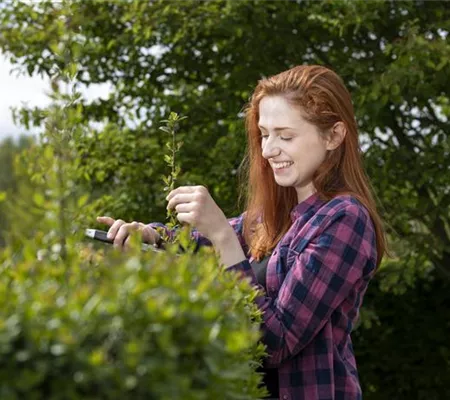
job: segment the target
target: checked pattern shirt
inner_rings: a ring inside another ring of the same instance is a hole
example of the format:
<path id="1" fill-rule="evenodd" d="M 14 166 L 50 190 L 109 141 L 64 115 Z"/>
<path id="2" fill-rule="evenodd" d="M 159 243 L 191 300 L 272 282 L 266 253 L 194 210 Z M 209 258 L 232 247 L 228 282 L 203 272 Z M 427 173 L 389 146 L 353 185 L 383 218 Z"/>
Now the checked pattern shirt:
<path id="1" fill-rule="evenodd" d="M 292 226 L 271 254 L 267 267 L 267 289 L 259 286 L 250 264 L 254 260 L 251 256 L 239 263 L 228 268 L 248 278 L 265 293 L 255 300 L 259 308 L 263 311 L 262 340 L 267 348 L 266 368 L 277 368 L 279 378 L 279 398 L 285 400 L 361 400 L 362 396 L 351 338 L 351 332 L 358 318 L 364 294 L 376 268 L 377 256 L 374 227 L 368 212 L 362 204 L 350 195 L 340 195 L 327 202 L 321 199 L 318 194 L 314 194 L 295 206 L 291 212 Z M 246 254 L 249 249 L 242 236 L 244 214 L 229 220 Z M 194 231 L 193 236 L 199 245 L 212 245 L 205 237 Z M 152 227 L 164 225 L 157 223 L 151 223 Z"/>

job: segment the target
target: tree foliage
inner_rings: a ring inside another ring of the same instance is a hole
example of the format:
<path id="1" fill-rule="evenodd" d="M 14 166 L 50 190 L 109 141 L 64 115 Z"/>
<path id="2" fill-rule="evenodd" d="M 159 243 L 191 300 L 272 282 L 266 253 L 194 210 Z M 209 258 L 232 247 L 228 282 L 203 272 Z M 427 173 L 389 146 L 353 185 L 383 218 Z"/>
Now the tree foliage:
<path id="1" fill-rule="evenodd" d="M 0 6 L 0 48 L 29 75 L 34 72 L 50 76 L 55 66 L 66 68 L 66 60 L 55 51 L 69 30 L 73 34 L 68 45 L 77 67 L 77 82 L 88 86 L 107 83 L 113 88 L 108 98 L 94 100 L 78 99 L 78 123 L 86 127 L 71 146 L 77 165 L 70 176 L 78 190 L 91 195 L 84 223 L 89 224 L 98 211 L 128 220 L 152 221 L 165 219 L 164 180 L 167 170 L 163 157 L 166 134 L 157 128 L 170 110 L 188 116 L 179 137 L 185 144 L 177 156 L 180 162 L 179 184 L 205 184 L 227 215 L 232 216 L 243 210 L 236 204 L 239 170 L 246 146 L 242 110 L 258 80 L 301 63 L 314 63 L 331 67 L 342 77 L 352 94 L 368 173 L 372 180 L 389 233 L 393 257 L 383 263 L 365 308 L 358 343 L 362 353 L 376 350 L 364 338 L 379 323 L 384 334 L 377 343 L 388 348 L 405 332 L 402 324 L 384 332 L 385 325 L 393 322 L 384 311 L 392 295 L 400 302 L 398 310 L 409 304 L 407 315 L 414 315 L 412 298 L 416 294 L 425 301 L 424 309 L 434 303 L 418 289 L 424 286 L 434 288 L 447 299 L 446 286 L 438 282 L 450 278 L 450 177 L 448 121 L 450 110 L 448 90 L 450 86 L 450 10 L 444 2 L 408 1 L 220 1 L 146 2 L 134 0 L 118 2 L 86 0 L 60 3 L 49 1 L 35 3 L 14 1 Z M 403 379 L 416 384 L 384 390 L 375 373 L 368 372 L 362 379 L 371 399 L 394 398 L 419 398 L 420 381 L 411 370 L 402 369 Z M 40 123 L 45 117 L 45 110 L 24 108 L 15 116 L 26 125 Z M 435 363 L 448 366 L 448 346 L 444 346 Z M 383 361 L 386 371 L 398 370 L 397 365 Z M 437 317 L 429 322 L 434 330 L 441 332 Z M 379 359 L 368 356 L 366 362 L 382 364 Z M 426 339 L 433 335 L 421 324 Z M 435 384 L 443 388 L 447 385 L 443 379 Z M 102 123 L 101 128 L 94 127 L 93 122 Z M 361 370 L 370 371 L 367 363 Z"/>
<path id="2" fill-rule="evenodd" d="M 0 144 L 0 221 L 0 247 L 3 247 L 6 243 L 6 235 L 11 229 L 10 225 L 13 221 L 7 217 L 8 209 L 7 203 L 8 205 L 12 198 L 16 196 L 18 189 L 21 184 L 19 174 L 15 165 L 16 159 L 19 155 L 21 153 L 32 146 L 35 138 L 27 136 L 20 136 L 18 140 L 14 140 L 11 138 L 4 139 Z"/>
<path id="3" fill-rule="evenodd" d="M 163 215 L 160 176 L 165 166 L 156 154 L 162 143 L 162 134 L 156 130 L 160 120 L 167 110 L 177 110 L 190 117 L 186 124 L 180 183 L 203 183 L 211 188 L 220 205 L 229 213 L 236 212 L 236 175 L 245 147 L 242 120 L 238 117 L 257 80 L 300 63 L 317 63 L 329 66 L 340 74 L 351 90 L 360 127 L 365 136 L 367 166 L 385 211 L 385 218 L 394 231 L 420 252 L 426 252 L 436 267 L 447 269 L 450 254 L 448 157 L 449 143 L 445 128 L 450 109 L 448 95 L 450 46 L 446 39 L 450 21 L 450 12 L 441 2 L 285 1 L 142 2 L 138 1 L 116 2 L 85 1 L 72 3 L 70 26 L 75 32 L 73 51 L 77 54 L 80 71 L 78 79 L 85 84 L 112 83 L 113 91 L 108 98 L 83 103 L 83 117 L 89 121 L 107 121 L 113 125 L 110 139 L 99 138 L 100 133 L 87 136 L 80 148 L 86 172 L 95 177 L 89 185 L 118 198 L 126 192 L 128 216 L 143 219 Z M 56 60 L 52 48 L 64 34 L 64 25 L 59 18 L 64 11 L 53 1 L 35 3 L 13 2 L 3 7 L 1 21 L 2 31 L 1 48 L 29 72 L 48 74 Z M 24 121 L 39 121 L 40 112 L 22 113 Z M 110 140 L 116 143 L 113 148 L 106 145 Z M 123 205 L 115 210 L 125 214 Z"/>

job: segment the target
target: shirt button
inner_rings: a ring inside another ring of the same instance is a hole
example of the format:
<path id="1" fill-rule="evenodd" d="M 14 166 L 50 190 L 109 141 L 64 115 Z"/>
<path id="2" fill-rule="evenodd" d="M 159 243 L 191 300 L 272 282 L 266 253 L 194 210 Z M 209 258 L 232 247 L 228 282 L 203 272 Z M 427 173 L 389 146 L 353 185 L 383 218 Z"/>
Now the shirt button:
<path id="1" fill-rule="evenodd" d="M 287 400 L 288 399 L 288 395 L 283 395 L 283 400 Z"/>

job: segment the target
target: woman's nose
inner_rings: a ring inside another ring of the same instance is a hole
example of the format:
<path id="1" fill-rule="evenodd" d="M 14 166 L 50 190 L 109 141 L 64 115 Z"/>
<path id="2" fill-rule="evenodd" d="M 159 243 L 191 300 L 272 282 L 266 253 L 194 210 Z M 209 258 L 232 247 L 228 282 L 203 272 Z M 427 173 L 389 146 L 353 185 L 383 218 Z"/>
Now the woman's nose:
<path id="1" fill-rule="evenodd" d="M 280 151 L 279 147 L 274 144 L 273 140 L 269 137 L 265 141 L 262 145 L 262 156 L 266 159 L 268 159 L 279 155 Z"/>

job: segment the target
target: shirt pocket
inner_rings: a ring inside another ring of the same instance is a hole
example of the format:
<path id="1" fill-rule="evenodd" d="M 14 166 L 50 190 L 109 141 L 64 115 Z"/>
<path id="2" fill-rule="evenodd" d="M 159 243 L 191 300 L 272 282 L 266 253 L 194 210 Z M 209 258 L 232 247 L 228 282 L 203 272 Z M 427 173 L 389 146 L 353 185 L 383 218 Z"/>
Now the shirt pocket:
<path id="1" fill-rule="evenodd" d="M 290 270 L 295 263 L 297 258 L 304 250 L 307 247 L 311 240 L 312 239 L 308 237 L 304 237 L 297 240 L 289 246 L 287 254 L 287 269 Z"/>

